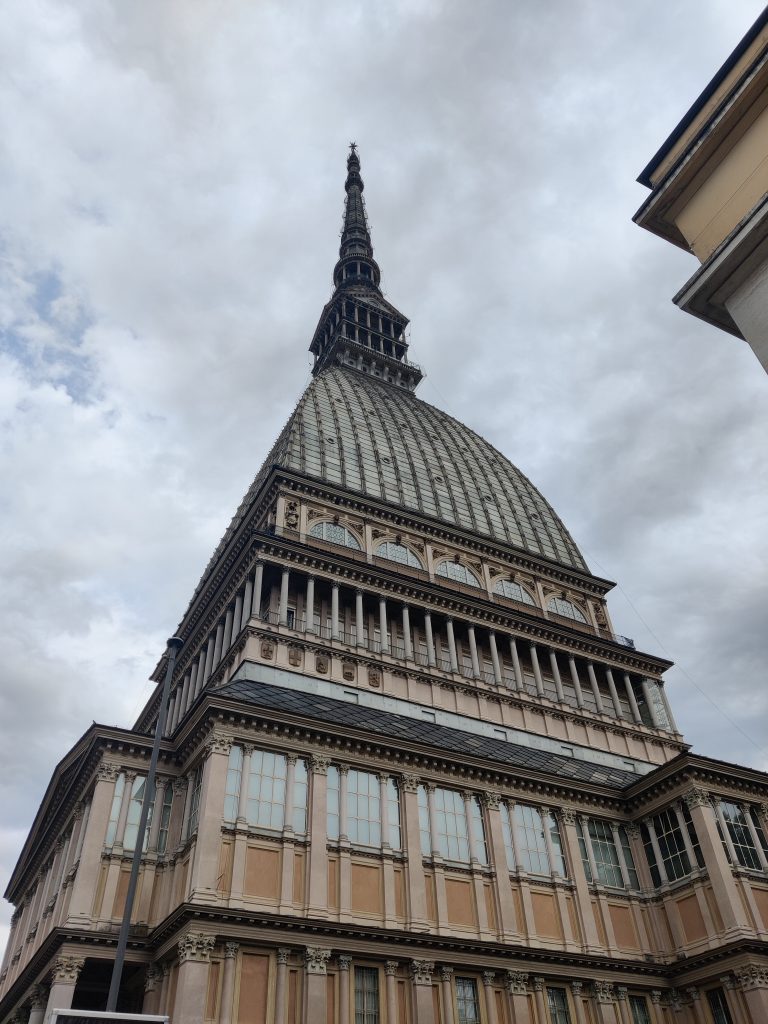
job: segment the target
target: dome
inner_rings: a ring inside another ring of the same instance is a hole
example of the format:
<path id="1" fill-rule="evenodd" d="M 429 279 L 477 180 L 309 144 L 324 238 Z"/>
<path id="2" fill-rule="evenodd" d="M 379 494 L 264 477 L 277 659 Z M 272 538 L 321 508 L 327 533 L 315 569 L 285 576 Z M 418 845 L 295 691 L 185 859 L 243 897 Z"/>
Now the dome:
<path id="1" fill-rule="evenodd" d="M 559 517 L 531 482 L 490 444 L 457 420 L 417 398 L 414 394 L 348 368 L 333 365 L 311 381 L 263 468 L 277 465 L 370 498 L 390 504 L 580 570 L 586 570 L 586 563 Z"/>

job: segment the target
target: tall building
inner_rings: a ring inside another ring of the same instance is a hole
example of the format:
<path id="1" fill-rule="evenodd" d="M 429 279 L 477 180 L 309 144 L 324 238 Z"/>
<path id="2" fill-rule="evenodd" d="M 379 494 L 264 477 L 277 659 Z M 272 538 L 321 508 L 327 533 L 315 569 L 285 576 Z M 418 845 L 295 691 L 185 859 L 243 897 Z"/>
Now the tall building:
<path id="1" fill-rule="evenodd" d="M 312 336 L 313 377 L 213 554 L 178 628 L 181 640 L 118 1010 L 168 1013 L 175 1024 L 760 1024 L 768 1020 L 768 776 L 692 754 L 676 727 L 661 678 L 669 663 L 614 633 L 605 599 L 613 584 L 592 574 L 556 512 L 519 469 L 473 431 L 415 396 L 422 370 L 408 358 L 405 316 L 382 296 L 365 213 L 359 157 L 353 147 L 347 162 L 345 219 L 333 293 Z M 103 1008 L 127 885 L 160 696 L 159 685 L 132 730 L 93 724 L 56 768 L 5 894 L 16 908 L 0 981 L 0 1024 L 42 1024 L 54 1008 Z"/>
<path id="2" fill-rule="evenodd" d="M 759 17 L 641 173 L 638 181 L 652 191 L 634 218 L 639 225 L 697 256 L 700 266 L 673 299 L 680 308 L 747 342 L 768 371 L 768 6 Z"/>

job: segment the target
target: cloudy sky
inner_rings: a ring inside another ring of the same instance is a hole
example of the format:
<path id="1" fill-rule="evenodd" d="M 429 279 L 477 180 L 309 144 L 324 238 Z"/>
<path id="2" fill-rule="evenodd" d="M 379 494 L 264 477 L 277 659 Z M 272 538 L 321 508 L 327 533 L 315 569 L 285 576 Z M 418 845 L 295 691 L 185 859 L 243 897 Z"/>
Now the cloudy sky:
<path id="1" fill-rule="evenodd" d="M 758 0 L 669 0 L 638 4 L 593 0 L 434 0 L 254 2 L 250 0 L 7 0 L 0 23 L 0 572 L 0 883 L 4 886 L 54 765 L 92 720 L 129 726 L 150 692 L 147 679 L 226 524 L 309 377 L 307 346 L 330 286 L 342 214 L 344 163 L 349 139 L 359 142 L 374 244 L 387 295 L 411 318 L 411 354 L 428 372 L 419 394 L 480 431 L 527 473 L 558 510 L 596 573 L 620 582 L 611 603 L 615 627 L 646 649 L 676 660 L 667 681 L 680 726 L 696 751 L 768 769 L 765 674 L 766 545 L 764 441 L 768 427 L 768 378 L 747 346 L 679 312 L 669 300 L 696 267 L 695 259 L 633 226 L 630 218 L 647 194 L 635 177 L 760 12 Z"/>

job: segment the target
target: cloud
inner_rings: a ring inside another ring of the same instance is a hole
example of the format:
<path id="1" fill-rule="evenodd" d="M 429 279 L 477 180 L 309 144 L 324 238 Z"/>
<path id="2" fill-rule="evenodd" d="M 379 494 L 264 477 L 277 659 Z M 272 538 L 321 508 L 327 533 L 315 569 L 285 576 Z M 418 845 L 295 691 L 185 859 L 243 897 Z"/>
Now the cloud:
<path id="1" fill-rule="evenodd" d="M 694 269 L 693 259 L 641 231 L 629 219 L 646 193 L 633 179 L 759 12 L 759 3 L 681 0 L 656 9 L 651 27 L 644 8 L 602 3 L 527 5 L 446 2 L 334 3 L 27 3 L 10 0 L 0 26 L 2 150 L 0 165 L 0 443 L 2 559 L 0 873 L 7 878 L 52 767 L 93 719 L 128 725 L 151 691 L 147 679 L 226 524 L 308 379 L 307 345 L 330 287 L 341 216 L 343 160 L 349 138 L 360 143 L 374 243 L 388 294 L 411 318 L 411 354 L 429 373 L 419 394 L 470 424 L 520 465 L 560 513 L 595 571 L 621 582 L 612 604 L 616 629 L 680 663 L 669 676 L 681 726 L 698 751 L 765 766 L 765 756 L 741 735 L 765 736 L 766 699 L 759 681 L 764 660 L 765 484 L 761 450 L 766 428 L 766 378 L 747 347 L 676 311 L 669 298 Z"/>

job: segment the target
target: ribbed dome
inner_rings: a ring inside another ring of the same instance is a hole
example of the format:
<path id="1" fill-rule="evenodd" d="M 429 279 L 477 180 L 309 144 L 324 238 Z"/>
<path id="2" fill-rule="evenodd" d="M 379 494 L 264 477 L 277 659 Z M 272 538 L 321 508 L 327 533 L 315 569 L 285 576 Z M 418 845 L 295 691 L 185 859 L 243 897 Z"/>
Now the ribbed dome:
<path id="1" fill-rule="evenodd" d="M 309 385 L 267 461 L 363 495 L 386 502 L 554 560 L 574 568 L 587 569 L 584 560 L 558 516 L 530 481 L 498 451 L 466 426 L 407 392 L 352 370 L 336 366 L 324 371 Z"/>

